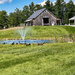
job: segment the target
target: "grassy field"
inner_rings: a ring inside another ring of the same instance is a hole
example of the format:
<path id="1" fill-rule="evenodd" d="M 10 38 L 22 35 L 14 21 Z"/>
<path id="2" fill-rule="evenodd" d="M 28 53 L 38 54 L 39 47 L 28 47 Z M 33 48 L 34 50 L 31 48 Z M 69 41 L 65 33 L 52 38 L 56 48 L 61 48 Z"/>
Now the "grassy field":
<path id="1" fill-rule="evenodd" d="M 51 44 L 46 44 L 38 46 L 38 45 L 31 44 L 30 46 L 20 45 L 6 45 L 8 44 L 4 45 L 0 44 L 0 75 L 75 75 L 75 43 L 55 43 Z M 49 38 L 50 38 L 54 36 L 58 36 L 61 37 L 63 35 L 75 34 L 75 27 L 65 26 L 32 26 L 34 27 L 30 27 L 29 31 L 27 32 L 26 39 L 35 39 L 33 38 L 37 39 L 46 37 Z M 21 38 L 17 30 L 18 29 L 14 29 L 10 30 L 11 29 L 7 30 L 0 30 L 0 40 L 5 39 L 17 39 Z"/>
<path id="2" fill-rule="evenodd" d="M 75 27 L 65 26 L 32 26 L 34 27 L 30 27 L 30 29 L 28 31 L 26 35 L 26 39 L 33 39 L 34 38 L 36 39 L 39 38 L 37 39 L 47 37 L 48 38 L 56 36 L 62 37 L 60 36 L 64 35 L 75 34 Z M 17 30 L 18 29 L 15 29 L 11 30 L 6 30 L 0 31 L 0 39 L 17 39 L 21 38 Z"/>
<path id="3" fill-rule="evenodd" d="M 19 45 L 0 45 L 0 75 L 75 75 L 75 43 L 67 43 L 61 44 L 63 43 L 59 43 L 55 44 L 45 44 L 41 46 L 34 45 L 32 44 L 31 46 Z"/>

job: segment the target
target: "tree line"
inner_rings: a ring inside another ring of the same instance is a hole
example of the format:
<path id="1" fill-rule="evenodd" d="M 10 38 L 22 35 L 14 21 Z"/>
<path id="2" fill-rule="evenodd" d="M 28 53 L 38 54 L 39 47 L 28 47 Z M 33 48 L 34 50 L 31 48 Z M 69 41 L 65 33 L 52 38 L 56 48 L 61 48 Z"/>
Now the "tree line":
<path id="1" fill-rule="evenodd" d="M 5 10 L 0 11 L 0 29 L 5 28 L 3 27 L 7 28 L 10 27 L 14 27 L 19 26 L 22 22 L 23 24 L 25 20 L 32 14 L 36 11 L 40 9 L 45 8 L 47 9 L 54 14 L 57 18 L 61 19 L 63 25 L 64 24 L 68 24 L 69 23 L 68 19 L 74 16 L 75 16 L 75 6 L 72 0 L 71 0 L 67 3 L 63 0 L 56 0 L 56 3 L 54 4 L 49 0 L 47 0 L 44 6 L 42 6 L 38 4 L 35 5 L 34 2 L 30 2 L 32 3 L 27 6 L 26 4 L 23 8 L 23 10 L 19 10 L 17 7 L 14 12 L 11 12 L 8 16 L 7 13 Z"/>

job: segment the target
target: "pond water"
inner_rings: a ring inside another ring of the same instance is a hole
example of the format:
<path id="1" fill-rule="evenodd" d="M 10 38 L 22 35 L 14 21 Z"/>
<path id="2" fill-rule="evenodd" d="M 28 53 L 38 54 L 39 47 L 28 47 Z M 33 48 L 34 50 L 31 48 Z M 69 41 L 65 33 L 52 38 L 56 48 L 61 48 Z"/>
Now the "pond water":
<path id="1" fill-rule="evenodd" d="M 6 44 L 10 44 L 14 43 L 14 44 L 18 43 L 16 44 L 23 43 L 28 43 L 26 44 L 31 43 L 35 43 L 33 44 L 38 43 L 56 43 L 54 41 L 46 40 L 8 40 L 6 41 L 0 41 L 0 44 L 4 44 L 2 43 Z"/>

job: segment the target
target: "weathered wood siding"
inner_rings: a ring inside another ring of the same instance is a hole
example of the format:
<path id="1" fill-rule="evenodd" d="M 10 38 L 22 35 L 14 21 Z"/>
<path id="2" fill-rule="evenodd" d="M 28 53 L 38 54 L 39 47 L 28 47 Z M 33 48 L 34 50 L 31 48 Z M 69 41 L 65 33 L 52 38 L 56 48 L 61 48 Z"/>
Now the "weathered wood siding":
<path id="1" fill-rule="evenodd" d="M 53 25 L 57 25 L 56 18 L 53 16 L 55 15 L 53 15 L 47 10 L 46 10 L 40 14 L 34 21 L 33 19 L 33 25 L 42 25 L 42 20 L 44 16 L 49 16 L 49 25 L 52 25 L 51 21 L 52 22 L 53 20 L 55 24 Z"/>

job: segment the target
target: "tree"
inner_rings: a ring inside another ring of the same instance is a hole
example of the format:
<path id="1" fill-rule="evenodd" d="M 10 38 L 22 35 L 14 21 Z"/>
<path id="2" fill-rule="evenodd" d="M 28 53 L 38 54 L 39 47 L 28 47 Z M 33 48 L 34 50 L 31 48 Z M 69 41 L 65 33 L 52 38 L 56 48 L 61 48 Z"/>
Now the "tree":
<path id="1" fill-rule="evenodd" d="M 21 9 L 20 11 L 17 7 L 15 10 L 15 12 L 9 14 L 9 21 L 12 27 L 13 26 L 19 26 L 22 20 L 20 19 L 22 19 L 21 16 Z"/>
<path id="2" fill-rule="evenodd" d="M 55 7 L 51 1 L 50 8 L 52 9 L 50 10 L 54 15 L 55 13 Z"/>
<path id="3" fill-rule="evenodd" d="M 56 7 L 55 9 L 56 15 L 58 18 L 61 18 L 61 0 L 57 0 L 55 4 L 55 8 Z"/>
<path id="4" fill-rule="evenodd" d="M 68 23 L 69 23 L 69 18 L 73 17 L 74 15 L 75 17 L 75 8 L 74 10 L 75 6 L 72 0 L 71 0 L 66 4 L 66 8 L 65 13 L 66 11 L 65 15 L 66 19 L 65 22 Z"/>
<path id="5" fill-rule="evenodd" d="M 37 4 L 35 6 L 35 11 L 39 10 L 43 8 L 41 5 Z"/>
<path id="6" fill-rule="evenodd" d="M 51 11 L 50 2 L 51 1 L 47 0 L 45 3 L 44 7 L 50 11 Z"/>
<path id="7" fill-rule="evenodd" d="M 15 21 L 16 26 L 19 26 L 21 22 L 21 9 L 20 11 L 17 7 L 15 10 L 15 15 L 16 23 Z"/>
<path id="8" fill-rule="evenodd" d="M 60 19 L 61 19 L 63 25 L 64 22 L 63 20 L 64 20 L 65 8 L 65 4 L 67 4 L 63 1 L 65 0 L 57 0 L 55 4 L 55 13 L 56 11 L 55 15 Z"/>
<path id="9" fill-rule="evenodd" d="M 7 12 L 5 10 L 1 10 L 3 11 L 0 11 L 0 28 L 6 27 L 7 29 L 8 25 L 8 19 Z"/>
<path id="10" fill-rule="evenodd" d="M 31 2 L 30 6 L 29 4 L 30 14 L 33 14 L 35 10 L 35 6 L 33 2 Z"/>
<path id="11" fill-rule="evenodd" d="M 9 20 L 10 27 L 14 27 L 15 25 L 15 20 L 16 22 L 15 17 L 15 13 L 13 12 L 14 13 L 10 13 L 8 18 Z"/>
<path id="12" fill-rule="evenodd" d="M 22 23 L 31 15 L 30 12 L 29 7 L 25 5 L 23 8 L 22 15 Z"/>

